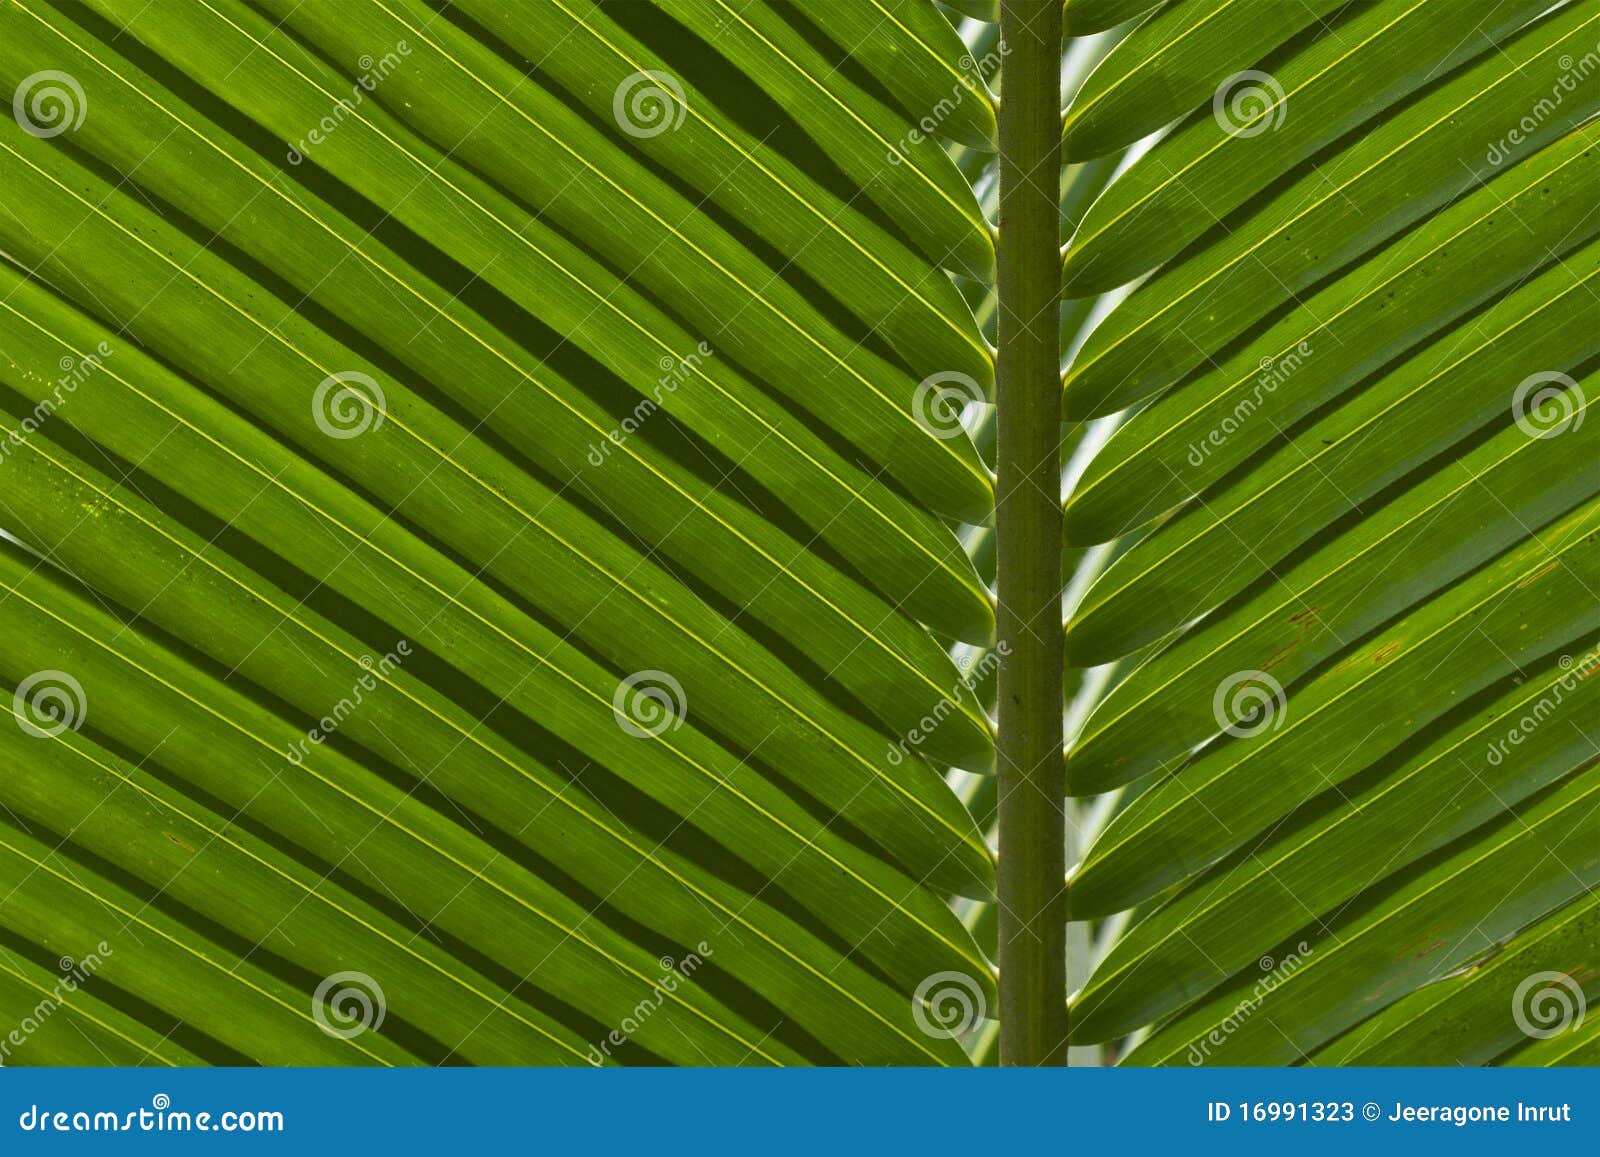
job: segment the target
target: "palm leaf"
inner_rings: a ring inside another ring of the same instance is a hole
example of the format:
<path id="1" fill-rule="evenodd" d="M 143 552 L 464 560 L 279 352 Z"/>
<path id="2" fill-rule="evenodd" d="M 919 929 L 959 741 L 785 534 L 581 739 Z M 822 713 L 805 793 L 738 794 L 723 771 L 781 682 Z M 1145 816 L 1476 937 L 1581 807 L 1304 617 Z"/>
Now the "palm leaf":
<path id="1" fill-rule="evenodd" d="M 1064 380 L 1069 414 L 1127 413 L 1067 501 L 1068 542 L 1124 544 L 1068 623 L 1068 659 L 1085 666 L 1127 657 L 1128 671 L 1091 714 L 1067 754 L 1069 792 L 1120 792 L 1122 801 L 1069 882 L 1075 919 L 1133 915 L 1073 1000 L 1075 1040 L 1132 1043 L 1131 1063 L 1575 1063 L 1585 1054 L 1580 1012 L 1596 968 L 1582 933 L 1596 880 L 1594 645 L 1600 626 L 1600 483 L 1589 403 L 1596 390 L 1595 110 L 1595 5 L 1495 4 L 1488 11 L 1383 0 L 1312 14 L 1236 4 L 1176 5 L 1141 23 L 1084 88 L 1091 100 L 1067 116 L 1068 147 L 1115 148 L 1176 120 L 1087 211 L 1066 253 L 1067 290 L 1081 295 L 1142 278 L 1086 341 Z M 1561 1041 L 1530 1041 L 1523 1002 L 1543 993 Z"/>
<path id="2" fill-rule="evenodd" d="M 35 683 L 3 743 L 30 775 L 5 793 L 7 1001 L 37 989 L 37 960 L 107 938 L 112 951 L 35 1057 L 93 1059 L 60 1038 L 80 1026 L 108 1059 L 296 1063 L 958 1063 L 964 1054 L 914 1007 L 924 979 L 949 971 L 992 1007 L 992 968 L 944 897 L 989 893 L 994 863 L 972 819 L 938 773 L 951 763 L 988 770 L 992 725 L 938 639 L 989 640 L 991 600 L 946 519 L 988 517 L 990 478 L 969 438 L 942 436 L 913 403 L 919 378 L 951 370 L 988 389 L 990 353 L 942 265 L 987 275 L 993 246 L 967 182 L 931 138 L 883 173 L 884 147 L 910 132 L 906 103 L 960 71 L 957 40 L 918 12 L 875 29 L 870 52 L 918 55 L 918 79 L 885 96 L 837 72 L 798 11 L 676 3 L 646 14 L 554 0 L 537 22 L 510 6 L 377 0 L 357 8 L 216 2 L 65 5 L 19 0 L 4 7 L 6 85 L 52 69 L 77 83 L 88 114 L 66 134 L 5 133 L 0 385 L 8 444 L 0 601 L 14 686 L 43 671 L 82 690 L 68 728 Z M 82 367 L 66 401 L 39 423 L 34 407 L 64 366 Z M 823 181 L 785 157 L 800 149 L 835 158 Z M 329 1031 L 363 994 L 362 1032 Z"/>

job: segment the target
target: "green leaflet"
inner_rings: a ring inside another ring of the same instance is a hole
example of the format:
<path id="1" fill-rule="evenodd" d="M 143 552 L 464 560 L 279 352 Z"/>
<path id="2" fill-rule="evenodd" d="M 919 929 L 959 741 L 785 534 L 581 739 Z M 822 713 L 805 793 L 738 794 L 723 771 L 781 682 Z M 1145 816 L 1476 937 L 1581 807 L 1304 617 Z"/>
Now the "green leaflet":
<path id="1" fill-rule="evenodd" d="M 586 240 L 660 304 L 680 314 L 719 356 L 736 360 L 899 480 L 912 492 L 955 510 L 982 508 L 989 482 L 967 438 L 936 439 L 918 422 L 911 408 L 917 381 L 829 323 L 824 314 L 663 178 L 538 85 L 524 83 L 518 70 L 420 5 L 400 0 L 376 0 L 372 6 L 351 9 L 272 3 L 262 5 L 283 32 L 293 33 L 333 62 L 359 57 L 362 45 L 403 43 L 409 48 L 370 99 L 469 170 L 513 194 L 522 207 Z"/>
<path id="2" fill-rule="evenodd" d="M 1592 325 L 1592 291 L 1600 265 L 1600 243 L 1592 243 L 1532 278 L 1473 319 L 1473 324 L 1389 368 L 1346 404 L 1280 438 L 1252 466 L 1143 537 L 1101 580 L 1072 627 L 1081 654 L 1120 654 L 1156 638 L 1237 594 L 1259 575 L 1400 480 L 1464 440 L 1502 426 L 1552 391 L 1560 394 L 1561 375 L 1583 374 L 1583 367 L 1600 349 L 1600 332 Z M 1552 420 L 1578 400 L 1549 398 Z M 1248 544 L 1255 569 L 1238 566 L 1240 542 Z M 1524 416 L 1538 423 L 1539 411 L 1530 409 Z"/>
<path id="3" fill-rule="evenodd" d="M 280 606 L 297 625 L 284 644 L 272 637 L 271 616 L 253 631 L 249 620 L 275 613 L 254 603 L 276 589 L 222 555 L 209 553 L 197 564 L 178 556 L 141 574 L 110 567 L 98 580 L 153 619 L 170 618 L 175 631 L 207 617 L 208 598 L 232 603 L 251 590 L 255 595 L 221 616 L 214 646 L 237 648 L 217 656 L 230 667 L 240 664 L 313 716 L 347 692 L 359 654 L 391 647 L 396 636 L 437 647 L 534 720 L 585 750 L 697 824 L 723 835 L 756 861 L 802 874 L 816 852 L 809 840 L 783 852 L 784 837 L 741 835 L 761 811 L 734 818 L 753 802 L 727 789 L 708 799 L 710 767 L 731 778 L 729 758 L 677 729 L 642 749 L 616 726 L 612 681 L 506 604 L 471 585 L 467 575 L 432 564 L 414 541 L 385 527 L 376 511 L 364 511 L 302 464 L 200 408 L 201 420 L 262 464 L 250 471 L 170 410 L 133 402 L 133 385 L 112 376 L 132 366 L 110 363 L 73 396 L 73 415 L 83 421 L 93 414 L 101 391 L 111 444 L 156 445 L 141 468 L 179 488 L 194 488 L 206 480 L 215 514 L 325 576 L 323 583 L 349 600 L 316 612 L 283 593 Z M 385 720 L 379 703 L 346 724 L 346 734 L 367 734 L 375 754 L 389 759 L 400 742 L 413 760 L 450 760 L 439 774 L 452 778 L 479 769 L 461 788 L 468 796 L 490 790 L 479 805 L 489 815 L 515 807 L 515 769 L 526 771 L 527 756 L 474 726 L 473 718 L 436 694 L 414 687 Z M 321 617 L 356 604 L 375 578 L 395 599 L 384 613 L 393 631 L 341 642 L 342 651 L 318 663 L 320 690 L 295 671 L 296 659 L 319 652 L 344 633 Z M 35 437 L 7 462 L 21 483 L 81 490 L 96 473 L 78 464 L 75 478 L 42 458 L 70 465 Z M 825 916 L 849 923 L 851 910 L 863 913 L 854 935 L 871 941 L 875 929 L 887 936 L 896 919 L 881 891 L 864 909 L 842 901 L 830 859 Z M 160 557 L 172 549 L 149 534 L 160 522 L 133 494 L 117 499 L 142 520 L 103 532 L 116 544 L 150 538 Z M 745 790 L 809 834 L 815 824 L 752 771 L 738 770 Z M 949 924 L 948 912 L 890 872 L 892 895 Z M 80 531 L 59 547 L 81 573 L 97 566 L 97 553 Z M 55 538 L 36 503 L 13 514 L 13 525 L 37 531 L 48 546 Z M 210 594 L 191 588 L 208 568 L 232 579 Z M 544 771 L 545 790 L 559 795 L 566 790 L 567 772 Z M 834 848 L 871 876 L 882 869 L 845 846 Z M 896 803 L 874 829 L 888 834 L 905 805 Z M 85 500 L 97 505 L 110 484 L 102 479 Z M 423 706 L 451 730 L 430 729 Z M 287 664 L 273 660 L 274 649 L 287 645 Z M 219 533 L 199 521 L 203 539 Z M 269 646 L 253 643 L 264 627 Z M 907 951 L 884 941 L 891 955 Z M 361 536 L 350 527 L 373 527 Z"/>
<path id="4" fill-rule="evenodd" d="M 808 135 L 874 202 L 903 228 L 928 260 L 984 280 L 994 274 L 994 244 L 971 191 L 936 140 L 913 138 L 904 132 L 904 120 L 825 61 L 811 44 L 779 15 L 777 7 L 762 0 L 738 4 L 720 0 L 662 0 L 657 7 L 686 27 L 716 30 L 708 46 L 757 83 L 795 116 Z M 615 18 L 624 23 L 638 15 L 620 11 Z"/>
<path id="5" fill-rule="evenodd" d="M 1066 33 L 1070 36 L 1083 36 L 1109 29 L 1158 6 L 1163 0 L 1065 0 L 1064 15 Z"/>
<path id="6" fill-rule="evenodd" d="M 1100 703 L 1071 755 L 1075 785 L 1100 791 L 1173 762 L 1219 731 L 1212 703 L 1214 691 L 1235 671 L 1260 669 L 1288 688 L 1375 627 L 1456 581 L 1574 506 L 1600 493 L 1600 423 L 1588 422 L 1588 398 L 1600 389 L 1600 379 L 1592 374 L 1577 386 L 1571 428 L 1552 438 L 1535 438 L 1514 424 L 1461 455 L 1343 533 L 1332 536 L 1295 566 L 1278 571 L 1264 591 L 1200 626 L 1146 661 Z"/>
<path id="7" fill-rule="evenodd" d="M 1593 760 L 1600 732 L 1593 635 L 1569 642 L 1561 656 L 1546 655 L 1438 728 L 1325 795 L 1216 867 L 1192 880 L 1180 894 L 1140 918 L 1101 961 L 1076 1003 L 1074 1032 L 1087 1040 L 1105 1039 L 1165 1016 L 1226 980 L 1313 919 L 1336 913 L 1357 895 Z M 1417 1058 L 1440 1055 L 1425 1048 Z"/>
<path id="8" fill-rule="evenodd" d="M 1346 0 L 1320 0 L 1293 4 L 1261 3 L 1257 0 L 1213 0 L 1207 4 L 1172 5 L 1143 22 L 1106 57 L 1074 99 L 1064 120 L 1063 143 L 1068 156 L 1078 160 L 1107 154 L 1126 147 L 1206 101 L 1232 98 L 1235 83 L 1251 84 L 1251 78 L 1236 75 L 1276 47 L 1341 6 Z M 1267 113 L 1254 105 L 1248 111 Z M 1066 14 L 1072 27 L 1071 5 Z"/>
<path id="9" fill-rule="evenodd" d="M 852 59 L 893 93 L 902 112 L 925 135 L 945 137 L 990 154 L 996 149 L 993 99 L 982 79 L 982 61 L 969 52 L 949 23 L 928 0 L 871 0 L 864 4 L 810 3 L 802 8 L 839 48 L 838 60 Z M 792 17 L 798 9 L 794 6 L 781 6 L 779 12 Z"/>
<path id="10" fill-rule="evenodd" d="M 1544 651 L 1550 639 L 1571 639 L 1600 626 L 1600 607 L 1588 592 L 1600 585 L 1600 503 L 1592 499 L 1457 585 L 1348 649 L 1339 663 L 1289 697 L 1258 671 L 1237 672 L 1213 697 L 1219 714 L 1234 730 L 1173 775 L 1142 795 L 1104 830 L 1072 885 L 1074 912 L 1079 918 L 1123 910 L 1213 863 L 1299 804 L 1355 773 L 1461 700 Z M 1429 680 L 1446 660 L 1451 674 L 1447 683 Z"/>
<path id="11" fill-rule="evenodd" d="M 168 1038 L 108 1004 L 96 992 L 112 997 L 116 994 L 108 981 L 94 982 L 99 968 L 98 944 L 87 946 L 81 958 L 56 958 L 35 947 L 25 945 L 8 935 L 0 946 L 0 1011 L 24 1038 L 19 1045 L 8 1036 L 0 1045 L 7 1064 L 171 1066 L 202 1063 L 173 1036 L 193 1041 L 197 1034 L 184 1032 L 175 1022 Z"/>
<path id="12" fill-rule="evenodd" d="M 31 736 L 9 724 L 0 730 L 0 751 L 34 772 L 5 787 L 5 809 L 31 828 L 70 833 L 73 848 L 108 861 L 126 861 L 149 891 L 146 902 L 164 907 L 183 906 L 224 930 L 222 945 L 263 945 L 250 959 L 283 974 L 322 978 L 355 968 L 376 979 L 390 1014 L 435 1040 L 457 1042 L 463 1056 L 509 1064 L 534 1056 L 552 1064 L 583 1063 L 590 1042 L 605 1035 L 601 1027 L 585 1038 L 437 947 L 438 929 L 408 927 L 330 879 L 334 865 L 318 871 L 199 803 L 189 802 L 142 767 L 134 767 L 70 729 L 50 738 Z M 285 1047 L 294 1048 L 301 1031 L 284 1032 Z M 120 939 L 116 947 L 135 954 L 139 947 Z M 305 993 L 306 1008 L 312 1008 L 314 988 Z M 294 956 L 292 969 L 281 959 L 286 952 Z"/>
<path id="13" fill-rule="evenodd" d="M 1498 0 L 1490 5 L 1434 4 L 1424 0 L 1383 0 L 1352 5 L 1348 15 L 1298 51 L 1260 62 L 1271 71 L 1219 86 L 1218 105 L 1204 107 L 1157 143 L 1096 205 L 1074 240 L 1067 262 L 1073 292 L 1084 293 L 1116 287 L 1158 267 L 1284 174 L 1465 61 L 1486 52 L 1550 5 L 1544 0 Z M 1281 17 L 1293 6 L 1252 3 L 1247 10 Z M 1239 116 L 1226 112 L 1230 95 L 1240 98 Z"/>
<path id="14" fill-rule="evenodd" d="M 1580 58 L 1594 47 L 1600 15 L 1586 4 L 1560 9 L 1398 110 L 1324 164 L 1272 190 L 1227 222 L 1227 235 L 1170 264 L 1145 283 L 1089 337 L 1065 383 L 1068 416 L 1083 418 L 1116 410 L 1171 385 L 1204 361 L 1205 350 L 1221 347 L 1322 278 L 1389 239 L 1496 172 L 1502 164 L 1523 159 L 1583 121 L 1600 107 L 1600 86 L 1575 84 L 1571 93 L 1562 91 L 1560 61 Z M 1544 112 L 1522 124 L 1523 109 Z"/>
<path id="15" fill-rule="evenodd" d="M 1379 901 L 1286 942 L 1263 969 L 1255 965 L 1194 1008 L 1159 1028 L 1129 1058 L 1130 1064 L 1292 1064 L 1365 1016 L 1398 999 L 1405 991 L 1442 976 L 1492 949 L 1497 941 L 1592 889 L 1600 873 L 1600 855 L 1593 846 L 1594 813 L 1600 776 L 1591 768 L 1488 826 L 1458 847 L 1380 889 Z"/>
<path id="16" fill-rule="evenodd" d="M 652 567 L 623 543 L 592 530 L 562 538 L 551 491 L 524 473 L 519 477 L 505 461 L 420 401 L 389 388 L 386 421 L 356 439 L 329 438 L 318 428 L 315 408 L 264 383 L 327 375 L 354 360 L 351 352 L 332 344 L 321 332 L 287 323 L 270 332 L 213 303 L 230 299 L 204 279 L 185 286 L 173 270 L 130 263 L 101 297 L 126 294 L 129 310 L 141 289 L 136 277 L 145 276 L 146 293 L 163 289 L 170 304 L 159 316 L 160 326 L 186 325 L 179 302 L 198 310 L 212 333 L 229 335 L 235 349 L 260 342 L 240 365 L 235 400 L 249 390 L 279 428 L 293 431 L 303 446 L 319 440 L 333 448 L 323 452 L 420 525 L 440 525 L 450 543 L 514 589 L 534 593 L 536 602 L 592 637 L 611 636 L 617 681 L 637 672 L 683 666 L 674 679 L 693 679 L 688 667 L 727 663 L 722 691 L 742 694 L 759 688 L 728 654 L 708 645 L 722 632 L 714 614 L 665 577 L 652 578 Z M 679 615 L 702 615 L 702 627 L 681 636 L 683 662 L 674 664 L 652 621 L 681 621 Z M 227 372 L 214 352 L 185 349 L 178 333 L 167 330 L 161 340 L 175 359 L 200 358 L 191 364 L 200 377 Z M 195 252 L 187 275 L 199 271 L 233 289 L 232 297 L 249 299 L 231 269 Z M 751 728 L 745 752 L 756 750 L 775 730 L 767 719 L 743 715 L 729 719 L 731 725 Z M 864 790 L 859 770 L 840 780 L 836 806 Z M 156 341 L 158 315 L 146 312 L 138 332 Z M 97 234 L 87 223 L 76 232 L 88 251 Z M 437 462 L 430 464 L 417 450 L 437 446 Z M 595 552 L 612 555 L 609 564 L 595 558 Z M 588 573 L 572 568 L 587 561 Z M 886 745 L 872 754 L 882 760 Z M 62 261 L 65 245 L 53 257 Z"/>
<path id="17" fill-rule="evenodd" d="M 584 0 L 555 0 L 532 22 L 516 0 L 465 0 L 453 8 L 498 37 L 556 81 L 600 121 L 615 123 L 613 103 L 619 87 L 638 72 L 666 72 L 685 95 L 679 128 L 638 139 L 633 146 L 666 170 L 687 176 L 710 202 L 728 209 L 822 285 L 835 286 L 870 329 L 882 332 L 893 349 L 918 351 L 925 364 L 968 374 L 984 386 L 993 382 L 993 360 L 972 331 L 969 312 L 946 277 L 930 277 L 924 261 L 852 203 L 853 193 L 828 187 L 784 156 L 781 121 L 755 133 L 732 114 L 750 99 L 755 86 L 739 86 L 721 102 L 703 88 L 688 64 L 705 53 L 691 48 L 677 68 L 615 19 L 614 11 Z"/>
<path id="18" fill-rule="evenodd" d="M 496 785 L 481 785 L 471 800 L 435 799 L 435 792 L 468 786 L 448 763 L 415 771 L 429 780 L 402 790 L 383 775 L 384 765 L 347 747 L 341 738 L 319 744 L 180 655 L 165 651 L 139 631 L 120 627 L 41 573 L 25 574 L 9 552 L 0 615 L 25 624 L 27 641 L 9 660 L 8 678 L 41 668 L 68 672 L 82 685 L 95 728 L 191 784 L 341 869 L 379 896 L 406 888 L 408 910 L 430 912 L 438 926 L 495 955 L 513 975 L 578 1003 L 598 1023 L 613 1027 L 656 986 L 662 953 L 676 957 L 704 942 L 727 969 L 783 1008 L 804 991 L 805 1003 L 788 1011 L 801 1024 L 849 1056 L 940 1058 L 939 1050 L 906 1021 L 908 1001 L 846 961 L 830 959 L 825 977 L 816 960 L 836 956 L 806 931 L 745 891 L 692 866 L 659 835 L 629 835 L 611 816 L 575 823 L 592 805 L 583 790 L 528 792 L 474 816 L 462 807 L 481 805 Z M 718 998 L 699 984 L 681 986 L 633 1037 L 666 1057 L 684 1050 L 715 1050 L 731 1064 L 790 1056 L 780 1039 L 761 1045 L 773 1025 L 758 1030 L 720 1011 Z M 529 855 L 484 841 L 490 825 L 578 868 L 597 889 L 586 906 L 568 885 L 549 883 L 523 863 Z M 610 909 L 662 930 L 653 952 L 593 917 L 590 907 L 601 900 Z"/>
<path id="19" fill-rule="evenodd" d="M 748 613 L 800 645 L 902 733 L 955 683 L 947 661 L 926 636 L 898 618 L 743 505 L 704 484 L 670 457 L 647 448 L 650 426 L 613 448 L 605 435 L 614 419 L 564 381 L 551 386 L 549 369 L 537 366 L 478 315 L 421 322 L 391 306 L 428 282 L 317 198 L 288 196 L 269 178 L 231 164 L 213 167 L 216 201 L 190 202 L 194 209 L 305 287 L 305 291 L 404 352 L 409 364 L 479 414 L 558 478 L 573 478 L 598 495 L 603 506 L 658 542 L 664 552 L 730 598 L 755 588 Z M 189 152 L 175 144 L 194 134 L 186 123 L 146 109 L 143 100 L 105 113 L 106 143 L 120 150 L 106 155 L 116 164 L 137 167 L 156 189 L 178 195 L 186 171 L 218 155 L 214 147 Z M 969 712 L 933 738 L 930 750 L 986 764 L 984 725 Z M 356 245 L 329 267 L 319 248 L 329 221 Z M 251 231 L 229 230 L 238 202 L 255 209 Z M 500 383 L 508 369 L 539 389 L 505 392 Z M 926 570 L 916 589 L 930 593 L 948 588 Z M 439 291 L 418 306 L 460 310 Z M 899 676 L 910 664 L 920 669 L 922 688 Z M 231 162 L 250 153 L 237 143 L 221 155 Z M 138 145 L 140 138 L 163 142 L 153 154 Z M 597 445 L 610 452 L 594 467 Z M 22 37 L 40 33 L 23 21 Z M 386 292 L 373 296 L 374 276 Z M 863 641 L 864 623 L 877 628 Z"/>
<path id="20" fill-rule="evenodd" d="M 1129 530 L 1208 489 L 1293 424 L 1356 388 L 1371 374 L 1424 341 L 1443 342 L 1472 321 L 1473 311 L 1520 285 L 1531 274 L 1565 257 L 1574 269 L 1582 262 L 1569 255 L 1600 231 L 1600 221 L 1587 211 L 1585 193 L 1593 184 L 1600 131 L 1586 125 L 1469 194 L 1373 259 L 1359 263 L 1206 375 L 1171 392 L 1128 418 L 1088 469 L 1069 506 L 1069 535 L 1073 541 L 1098 541 Z"/>
<path id="21" fill-rule="evenodd" d="M 1600 994 L 1600 953 L 1600 903 L 1593 895 L 1581 897 L 1519 933 L 1509 946 L 1474 968 L 1429 984 L 1361 1023 L 1311 1057 L 1315 1064 L 1398 1065 L 1433 1063 L 1447 1057 L 1458 1065 L 1488 1064 L 1505 1053 L 1543 1040 L 1552 1056 L 1538 1063 L 1576 1063 L 1566 1051 L 1580 1047 L 1585 1006 Z"/>

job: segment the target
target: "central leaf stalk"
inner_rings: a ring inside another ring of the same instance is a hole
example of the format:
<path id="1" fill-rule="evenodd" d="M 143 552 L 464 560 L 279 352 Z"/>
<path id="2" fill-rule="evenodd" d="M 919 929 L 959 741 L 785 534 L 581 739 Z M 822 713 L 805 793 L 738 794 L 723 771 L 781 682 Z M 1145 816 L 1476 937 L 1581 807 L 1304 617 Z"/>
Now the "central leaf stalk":
<path id="1" fill-rule="evenodd" d="M 1062 408 L 1059 357 L 1060 262 L 1058 208 L 1061 155 L 1060 89 L 1062 0 L 1001 0 L 1001 37 L 1004 53 L 999 114 L 999 172 L 996 545 L 997 549 L 997 634 L 1005 658 L 998 672 L 999 917 L 1000 1060 L 1009 1066 L 1067 1063 L 1065 847 L 1063 729 L 1062 520 L 1059 455 Z"/>

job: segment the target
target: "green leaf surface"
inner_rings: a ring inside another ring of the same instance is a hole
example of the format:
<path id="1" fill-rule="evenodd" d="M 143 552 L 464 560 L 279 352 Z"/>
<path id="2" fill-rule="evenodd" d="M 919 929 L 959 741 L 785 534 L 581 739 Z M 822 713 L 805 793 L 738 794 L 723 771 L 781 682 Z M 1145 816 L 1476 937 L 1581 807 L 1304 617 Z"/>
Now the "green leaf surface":
<path id="1" fill-rule="evenodd" d="M 1219 227 L 1226 235 L 1163 267 L 1091 334 L 1066 382 L 1068 416 L 1082 418 L 1113 411 L 1166 388 L 1203 363 L 1206 350 L 1220 348 L 1328 275 L 1400 233 L 1499 171 L 1553 141 L 1600 109 L 1600 90 L 1588 84 L 1563 92 L 1561 64 L 1592 50 L 1600 13 L 1583 3 L 1556 11 L 1362 132 L 1359 139 L 1293 179 L 1273 186 Z"/>
<path id="2" fill-rule="evenodd" d="M 1074 239 L 1068 263 L 1075 292 L 1089 292 L 1126 283 L 1174 257 L 1274 181 L 1467 60 L 1488 52 L 1528 20 L 1551 7 L 1547 0 L 1500 0 L 1488 5 L 1434 4 L 1424 0 L 1384 0 L 1353 5 L 1304 48 L 1262 62 L 1270 70 L 1219 84 L 1218 107 L 1201 109 L 1157 143 L 1096 206 Z M 1258 3 L 1234 4 L 1225 11 L 1291 22 L 1297 5 Z"/>
<path id="3" fill-rule="evenodd" d="M 1370 374 L 1424 342 L 1465 341 L 1476 311 L 1554 262 L 1572 270 L 1586 268 L 1578 251 L 1600 228 L 1584 194 L 1594 183 L 1600 129 L 1586 125 L 1459 200 L 1380 255 L 1354 266 L 1213 370 L 1130 416 L 1090 467 L 1069 506 L 1069 536 L 1075 541 L 1099 541 L 1127 531 L 1204 492 L 1297 422 L 1357 389 Z"/>
<path id="4" fill-rule="evenodd" d="M 1600 774 L 1591 768 L 1508 814 L 1455 849 L 1398 878 L 1373 902 L 1285 943 L 1266 973 L 1255 965 L 1147 1038 L 1129 1057 L 1129 1063 L 1251 1065 L 1295 1063 L 1361 1019 L 1393 1003 L 1412 988 L 1449 973 L 1493 950 L 1498 941 L 1593 889 L 1600 863 L 1592 838 Z"/>
<path id="5" fill-rule="evenodd" d="M 1106 827 L 1074 882 L 1074 912 L 1080 917 L 1123 910 L 1221 859 L 1288 811 L 1352 775 L 1442 713 L 1544 651 L 1546 638 L 1570 639 L 1600 627 L 1600 606 L 1589 593 L 1600 586 L 1600 502 L 1589 501 L 1448 590 L 1348 649 L 1338 663 L 1288 696 L 1250 671 L 1219 690 L 1220 712 L 1234 730 L 1139 799 Z M 1433 677 L 1446 662 L 1451 675 L 1445 681 Z"/>
<path id="6" fill-rule="evenodd" d="M 1533 662 L 1442 728 L 1431 729 L 1386 760 L 1328 792 L 1216 867 L 1194 879 L 1183 891 L 1145 916 L 1112 948 L 1076 1002 L 1074 1032 L 1087 1040 L 1107 1039 L 1168 1015 L 1248 966 L 1304 925 L 1336 915 L 1362 892 L 1593 760 L 1600 740 L 1600 714 L 1595 701 L 1600 660 L 1589 638 L 1569 645 L 1569 653 Z M 1415 1060 L 1445 1055 L 1419 1042 Z"/>
<path id="7" fill-rule="evenodd" d="M 1265 57 L 1270 51 L 1339 8 L 1345 0 L 1309 0 L 1303 3 L 1263 3 L 1258 0 L 1218 0 L 1204 4 L 1173 5 L 1143 22 L 1107 56 L 1078 93 L 1064 119 L 1064 148 L 1075 159 L 1100 156 L 1122 149 L 1205 102 L 1231 99 L 1236 82 L 1250 83 L 1250 78 L 1236 75 Z"/>
<path id="8" fill-rule="evenodd" d="M 1507 949 L 1464 971 L 1429 984 L 1359 1025 L 1311 1056 L 1314 1064 L 1417 1065 L 1448 1057 L 1463 1065 L 1486 1065 L 1507 1052 L 1538 1047 L 1551 1054 L 1536 1063 L 1581 1063 L 1568 1051 L 1580 1047 L 1587 1007 L 1600 993 L 1600 901 L 1588 894 L 1522 931 Z"/>

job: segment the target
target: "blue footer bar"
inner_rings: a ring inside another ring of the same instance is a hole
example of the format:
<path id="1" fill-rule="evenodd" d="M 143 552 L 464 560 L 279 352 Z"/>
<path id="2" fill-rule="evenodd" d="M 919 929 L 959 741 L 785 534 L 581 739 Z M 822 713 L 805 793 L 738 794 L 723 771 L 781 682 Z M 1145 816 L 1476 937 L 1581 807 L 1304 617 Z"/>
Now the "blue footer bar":
<path id="1" fill-rule="evenodd" d="M 1084 1145 L 1140 1145 L 1176 1141 L 1203 1149 L 1293 1145 L 1295 1152 L 1414 1152 L 1418 1145 L 1449 1145 L 1452 1152 L 1503 1152 L 1506 1142 L 1580 1144 L 1590 1153 L 1600 1138 L 1596 1070 L 1381 1069 L 1123 1070 L 628 1070 L 456 1069 L 414 1070 L 284 1069 L 206 1070 L 6 1069 L 0 1072 L 0 1146 L 8 1153 L 71 1149 L 141 1150 L 240 1145 L 286 1152 L 360 1152 L 392 1145 L 407 1153 L 441 1145 L 500 1143 L 525 1151 L 593 1150 L 714 1155 L 988 1151 L 996 1142 L 1027 1139 L 1081 1153 Z"/>

